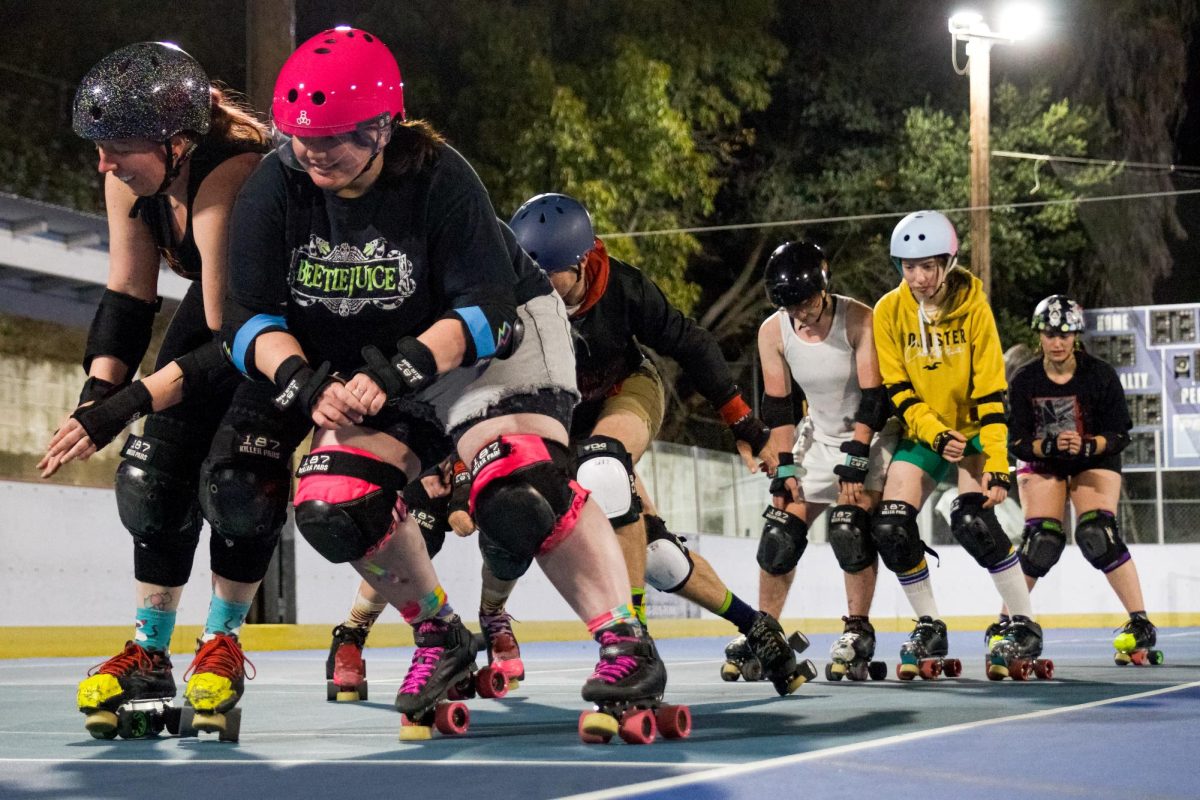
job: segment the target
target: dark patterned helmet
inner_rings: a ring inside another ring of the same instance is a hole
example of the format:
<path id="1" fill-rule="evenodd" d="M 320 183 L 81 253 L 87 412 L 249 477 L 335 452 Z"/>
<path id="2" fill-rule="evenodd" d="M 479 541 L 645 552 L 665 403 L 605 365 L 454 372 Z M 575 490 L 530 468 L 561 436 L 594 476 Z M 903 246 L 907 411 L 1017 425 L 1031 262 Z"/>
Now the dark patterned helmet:
<path id="1" fill-rule="evenodd" d="M 202 135 L 209 130 L 211 113 L 210 81 L 205 71 L 192 57 L 174 44 L 159 42 L 141 42 L 124 47 L 103 58 L 85 75 L 76 92 L 73 109 L 73 129 L 81 137 L 91 141 L 136 138 L 164 141 L 178 133 L 186 131 Z"/>
<path id="2" fill-rule="evenodd" d="M 1057 294 L 1043 299 L 1037 306 L 1033 314 L 1031 326 L 1035 331 L 1050 333 L 1079 333 L 1085 330 L 1083 307 L 1067 295 Z"/>
<path id="3" fill-rule="evenodd" d="M 763 281 L 768 300 L 773 306 L 784 307 L 802 304 L 821 292 L 827 291 L 829 286 L 828 264 L 820 247 L 807 241 L 785 242 L 771 254 L 765 267 Z"/>

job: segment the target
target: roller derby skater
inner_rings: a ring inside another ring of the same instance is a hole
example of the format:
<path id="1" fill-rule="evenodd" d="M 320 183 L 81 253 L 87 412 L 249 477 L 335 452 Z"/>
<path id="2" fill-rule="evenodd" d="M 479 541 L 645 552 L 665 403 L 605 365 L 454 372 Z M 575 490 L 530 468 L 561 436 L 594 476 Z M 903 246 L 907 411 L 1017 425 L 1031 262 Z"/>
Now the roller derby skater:
<path id="1" fill-rule="evenodd" d="M 872 537 L 885 564 L 896 574 L 919 621 L 901 651 L 897 674 L 904 679 L 960 675 L 961 663 L 948 657 L 946 629 L 938 614 L 917 521 L 919 511 L 939 482 L 956 469 L 958 492 L 950 516 L 951 533 L 964 550 L 988 571 L 1000 597 L 1012 615 L 1033 620 L 1029 594 L 1017 553 L 996 516 L 995 506 L 1007 499 L 1010 482 L 1007 446 L 1004 361 L 992 312 L 979 280 L 957 264 L 958 236 L 950 220 L 936 211 L 918 211 L 903 218 L 891 233 L 890 258 L 902 281 L 877 302 L 874 315 L 874 335 L 883 381 L 906 427 L 888 471 L 882 502 L 872 522 Z"/>
<path id="2" fill-rule="evenodd" d="M 158 734 L 167 726 L 170 716 L 170 707 L 177 691 L 169 656 L 161 650 L 148 650 L 138 643 L 130 640 L 122 652 L 94 668 L 79 686 L 77 696 L 78 709 L 86 715 L 85 728 L 96 739 L 111 739 L 119 735 L 123 738 L 142 738 Z"/>
<path id="3" fill-rule="evenodd" d="M 1040 658 L 1043 644 L 1042 628 L 1035 622 L 1020 615 L 1015 615 L 1001 628 L 988 637 L 987 664 L 986 672 L 989 679 L 996 682 L 1010 676 L 1013 680 L 1024 681 L 1035 675 L 1040 679 L 1051 679 L 1054 673 L 1054 665 L 1052 661 Z"/>
<path id="4" fill-rule="evenodd" d="M 827 680 L 837 681 L 845 677 L 853 681 L 882 680 L 886 678 L 887 668 L 885 662 L 873 660 L 875 649 L 875 629 L 865 617 L 849 616 L 844 618 L 844 632 L 835 642 L 831 650 L 831 662 L 826 665 L 825 676 Z"/>
<path id="5" fill-rule="evenodd" d="M 366 668 L 363 652 L 369 628 L 350 626 L 341 623 L 332 630 L 332 641 L 326 663 L 327 700 L 339 702 L 349 702 L 364 701 L 368 700 L 368 682 L 366 678 Z"/>
<path id="6" fill-rule="evenodd" d="M 1133 664 L 1141 666 L 1152 665 L 1161 665 L 1164 661 L 1164 656 L 1161 650 L 1154 649 L 1156 642 L 1156 629 L 1144 612 L 1134 612 L 1113 641 L 1113 646 L 1116 651 L 1114 658 L 1116 664 L 1122 666 Z"/>
<path id="7" fill-rule="evenodd" d="M 767 298 L 778 310 L 764 321 L 757 334 L 764 389 L 761 412 L 772 432 L 771 444 L 778 449 L 780 464 L 771 483 L 772 504 L 763 515 L 766 519 L 758 552 L 760 606 L 775 616 L 781 614 L 807 540 L 807 529 L 829 508 L 829 541 L 844 575 L 849 618 L 870 629 L 869 615 L 878 573 L 877 549 L 871 538 L 871 513 L 879 502 L 886 472 L 899 432 L 883 387 L 873 344 L 872 310 L 854 299 L 830 292 L 829 266 L 822 250 L 813 243 L 801 241 L 782 244 L 769 258 L 763 277 Z M 849 666 L 835 644 L 826 673 L 827 679 L 840 680 Z M 730 644 L 729 665 L 741 663 L 753 671 L 754 661 L 739 662 L 744 646 L 736 640 Z M 803 388 L 801 424 L 797 426 L 792 390 L 793 381 Z M 734 674 L 728 664 L 722 675 Z"/>
<path id="8" fill-rule="evenodd" d="M 1085 559 L 1104 575 L 1131 619 L 1114 642 L 1114 663 L 1161 663 L 1162 653 L 1153 649 L 1154 632 L 1147 619 L 1138 570 L 1121 533 L 1116 512 L 1122 485 L 1120 452 L 1128 445 L 1132 425 L 1121 380 L 1110 365 L 1083 350 L 1078 338 L 1085 329 L 1082 306 L 1066 295 L 1051 295 L 1037 304 L 1030 326 L 1039 333 L 1040 353 L 1018 369 L 1010 384 L 1010 450 L 1018 460 L 1017 478 L 1026 522 L 1019 554 L 1030 590 L 1056 564 L 1066 547 L 1067 538 L 1062 524 L 1064 508 L 1069 501 L 1076 514 L 1074 539 Z"/>
<path id="9" fill-rule="evenodd" d="M 666 683 L 666 671 L 651 639 L 637 622 L 610 626 L 596 637 L 601 647 L 600 661 L 581 691 L 583 699 L 594 704 L 594 710 L 581 712 L 578 729 L 582 741 L 589 744 L 608 743 L 615 734 L 628 744 L 650 744 L 660 732 L 667 739 L 686 738 L 691 732 L 691 716 L 688 706 L 662 704 Z"/>

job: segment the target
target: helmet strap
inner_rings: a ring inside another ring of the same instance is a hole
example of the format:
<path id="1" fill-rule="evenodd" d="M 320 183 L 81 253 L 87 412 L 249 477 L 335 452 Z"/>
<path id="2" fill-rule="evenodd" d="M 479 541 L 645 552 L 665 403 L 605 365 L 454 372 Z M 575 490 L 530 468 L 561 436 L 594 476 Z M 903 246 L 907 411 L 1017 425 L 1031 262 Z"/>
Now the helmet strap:
<path id="1" fill-rule="evenodd" d="M 174 156 L 170 137 L 163 142 L 166 151 L 165 172 L 163 180 L 154 194 L 165 194 L 177 178 L 197 146 L 196 141 L 190 138 L 186 139 L 187 144 L 177 160 Z"/>

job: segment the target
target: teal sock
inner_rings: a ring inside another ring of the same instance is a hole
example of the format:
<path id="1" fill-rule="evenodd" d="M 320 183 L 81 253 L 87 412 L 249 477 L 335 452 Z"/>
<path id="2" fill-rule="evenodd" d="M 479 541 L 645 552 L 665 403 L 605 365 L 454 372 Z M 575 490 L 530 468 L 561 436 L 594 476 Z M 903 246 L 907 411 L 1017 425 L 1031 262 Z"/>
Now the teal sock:
<path id="1" fill-rule="evenodd" d="M 211 600 L 204 631 L 206 637 L 212 634 L 220 633 L 236 635 L 244 622 L 252 603 L 238 603 L 224 600 L 214 594 Z"/>
<path id="2" fill-rule="evenodd" d="M 176 611 L 163 611 L 152 608 L 143 607 L 137 609 L 135 616 L 135 633 L 134 640 L 144 648 L 151 650 L 168 651 L 175 625 Z"/>

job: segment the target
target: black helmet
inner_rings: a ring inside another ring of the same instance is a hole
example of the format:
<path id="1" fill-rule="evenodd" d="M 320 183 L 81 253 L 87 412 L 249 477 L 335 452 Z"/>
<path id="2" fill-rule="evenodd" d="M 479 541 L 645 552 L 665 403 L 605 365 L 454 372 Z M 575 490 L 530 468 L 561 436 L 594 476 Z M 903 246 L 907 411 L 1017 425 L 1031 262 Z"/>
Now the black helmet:
<path id="1" fill-rule="evenodd" d="M 211 115 L 210 82 L 205 71 L 193 58 L 174 44 L 159 42 L 141 42 L 124 47 L 101 59 L 82 80 L 75 95 L 73 111 L 73 129 L 80 136 L 91 141 L 133 138 L 163 141 L 180 132 L 187 131 L 202 135 L 209 130 Z"/>
<path id="2" fill-rule="evenodd" d="M 593 226 L 586 208 L 576 200 L 566 195 L 554 193 L 536 195 L 524 203 L 512 217 L 510 226 L 522 247 L 545 272 L 551 273 L 574 268 L 595 245 Z"/>
<path id="3" fill-rule="evenodd" d="M 821 292 L 827 291 L 829 286 L 828 266 L 823 251 L 815 244 L 805 241 L 785 242 L 771 254 L 764 271 L 764 285 L 769 302 L 774 306 L 783 307 L 802 304 Z"/>
<path id="4" fill-rule="evenodd" d="M 1082 306 L 1067 295 L 1057 294 L 1043 299 L 1036 307 L 1031 322 L 1031 327 L 1036 331 L 1050 333 L 1079 333 L 1085 331 L 1085 325 Z"/>

